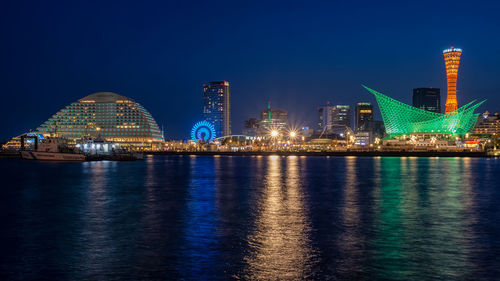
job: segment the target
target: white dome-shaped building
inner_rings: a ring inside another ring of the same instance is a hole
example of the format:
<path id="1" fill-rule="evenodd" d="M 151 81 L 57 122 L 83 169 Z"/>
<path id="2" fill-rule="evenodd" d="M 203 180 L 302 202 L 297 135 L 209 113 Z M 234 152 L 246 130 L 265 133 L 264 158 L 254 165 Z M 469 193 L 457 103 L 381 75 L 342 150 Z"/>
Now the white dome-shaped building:
<path id="1" fill-rule="evenodd" d="M 163 137 L 158 125 L 151 115 L 143 106 L 131 99 L 112 92 L 98 92 L 85 97 L 74 102 L 59 111 L 37 128 L 37 133 L 44 134 L 57 134 L 68 138 L 77 140 L 90 136 L 94 137 L 99 136 L 109 141 L 138 146 L 153 142 L 159 142 L 163 141 Z"/>

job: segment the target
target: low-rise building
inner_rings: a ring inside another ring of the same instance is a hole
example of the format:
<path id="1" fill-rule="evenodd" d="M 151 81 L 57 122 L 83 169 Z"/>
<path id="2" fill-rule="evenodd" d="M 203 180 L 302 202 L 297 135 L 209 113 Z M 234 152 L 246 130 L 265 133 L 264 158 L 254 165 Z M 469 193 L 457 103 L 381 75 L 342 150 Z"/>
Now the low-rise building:
<path id="1" fill-rule="evenodd" d="M 493 135 L 500 134 L 500 116 L 498 112 L 493 114 L 491 114 L 487 111 L 480 115 L 479 115 L 478 119 L 473 130 L 473 134 L 489 135 Z"/>

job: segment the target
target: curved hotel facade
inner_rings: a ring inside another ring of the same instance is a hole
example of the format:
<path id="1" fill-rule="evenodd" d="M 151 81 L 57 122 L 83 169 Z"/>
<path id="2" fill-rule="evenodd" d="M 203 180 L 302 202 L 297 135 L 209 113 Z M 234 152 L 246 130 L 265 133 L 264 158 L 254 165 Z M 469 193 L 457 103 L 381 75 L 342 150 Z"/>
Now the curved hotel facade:
<path id="1" fill-rule="evenodd" d="M 62 136 L 74 141 L 89 137 L 100 137 L 112 142 L 116 142 L 126 146 L 145 147 L 151 147 L 155 143 L 163 142 L 163 137 L 158 125 L 151 115 L 142 105 L 127 97 L 111 92 L 98 92 L 85 97 L 64 107 L 37 128 L 35 133 L 45 135 L 54 134 L 58 136 Z"/>

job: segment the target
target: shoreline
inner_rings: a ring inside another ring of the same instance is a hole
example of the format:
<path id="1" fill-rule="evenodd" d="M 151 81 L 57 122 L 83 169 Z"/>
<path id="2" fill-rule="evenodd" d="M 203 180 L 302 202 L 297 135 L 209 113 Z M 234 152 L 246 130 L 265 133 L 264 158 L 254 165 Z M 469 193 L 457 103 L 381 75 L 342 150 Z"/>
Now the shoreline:
<path id="1" fill-rule="evenodd" d="M 326 152 L 295 152 L 281 151 L 271 152 L 249 151 L 238 152 L 204 151 L 177 151 L 175 152 L 164 151 L 160 152 L 145 152 L 146 155 L 185 155 L 208 156 L 268 156 L 272 155 L 285 156 L 341 156 L 339 157 L 348 156 L 382 157 L 494 157 L 496 156 L 489 155 L 485 152 L 415 152 L 397 151 L 364 151 Z"/>
<path id="2" fill-rule="evenodd" d="M 153 152 L 144 152 L 145 155 L 187 156 L 269 156 L 273 155 L 282 156 L 324 156 L 343 157 L 348 156 L 371 157 L 463 157 L 486 158 L 494 158 L 498 156 L 488 155 L 487 152 L 449 152 L 443 151 L 439 152 L 433 151 L 425 152 L 403 151 L 347 151 L 339 152 L 329 151 L 307 152 L 302 151 L 300 152 L 278 151 L 271 152 L 253 151 L 227 152 L 227 151 L 165 151 L 157 151 Z M 19 154 L 9 153 L 0 153 L 0 158 L 21 158 Z"/>

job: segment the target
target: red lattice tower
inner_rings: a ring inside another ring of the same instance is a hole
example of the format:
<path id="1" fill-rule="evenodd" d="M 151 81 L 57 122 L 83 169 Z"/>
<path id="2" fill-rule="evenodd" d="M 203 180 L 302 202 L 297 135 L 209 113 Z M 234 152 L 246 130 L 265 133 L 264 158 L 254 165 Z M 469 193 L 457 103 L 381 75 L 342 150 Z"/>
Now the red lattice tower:
<path id="1" fill-rule="evenodd" d="M 455 111 L 458 107 L 456 92 L 457 79 L 459 66 L 460 58 L 462 51 L 461 49 L 456 48 L 452 47 L 443 51 L 445 62 L 447 77 L 447 96 L 445 108 L 445 114 L 451 113 L 451 112 Z"/>

